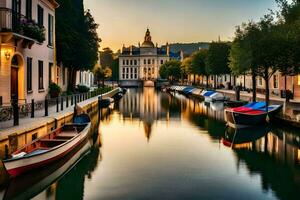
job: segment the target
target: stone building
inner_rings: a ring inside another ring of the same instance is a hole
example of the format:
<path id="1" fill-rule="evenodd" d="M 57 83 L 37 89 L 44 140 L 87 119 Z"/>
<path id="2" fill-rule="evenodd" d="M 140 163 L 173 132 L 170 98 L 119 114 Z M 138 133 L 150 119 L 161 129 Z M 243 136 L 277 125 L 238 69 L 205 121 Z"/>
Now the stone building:
<path id="1" fill-rule="evenodd" d="M 152 86 L 160 78 L 159 73 L 159 69 L 164 63 L 173 59 L 179 60 L 181 61 L 183 57 L 183 51 L 175 53 L 171 52 L 168 43 L 165 48 L 161 48 L 156 45 L 152 42 L 152 37 L 148 28 L 145 34 L 144 41 L 141 45 L 139 43 L 138 47 L 132 45 L 127 48 L 123 46 L 122 51 L 119 57 L 119 74 L 120 84 L 124 86 L 137 86 L 141 85 L 148 86 Z"/>
<path id="2" fill-rule="evenodd" d="M 0 104 L 10 104 L 11 99 L 19 99 L 19 103 L 29 102 L 32 99 L 39 100 L 43 100 L 47 94 L 48 90 L 49 80 L 54 79 L 53 73 L 57 72 L 53 66 L 56 66 L 55 59 L 55 9 L 60 5 L 54 0 L 0 0 L 0 51 L 1 55 L 0 60 Z"/>

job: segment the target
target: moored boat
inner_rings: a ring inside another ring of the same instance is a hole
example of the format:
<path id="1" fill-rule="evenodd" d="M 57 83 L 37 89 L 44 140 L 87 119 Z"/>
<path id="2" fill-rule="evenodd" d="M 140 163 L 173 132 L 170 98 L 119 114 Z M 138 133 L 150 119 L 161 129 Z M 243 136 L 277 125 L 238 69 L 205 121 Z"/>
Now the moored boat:
<path id="1" fill-rule="evenodd" d="M 100 100 L 99 105 L 100 108 L 106 108 L 110 106 L 110 104 L 114 102 L 114 99 L 110 98 L 104 98 Z"/>
<path id="2" fill-rule="evenodd" d="M 90 119 L 87 115 L 83 114 L 78 116 L 74 118 L 74 124 L 67 124 L 51 132 L 50 133 L 35 140 L 21 148 L 11 154 L 11 158 L 2 161 L 6 170 L 10 176 L 15 177 L 28 171 L 44 166 L 57 160 L 65 156 L 77 146 L 79 145 L 87 138 L 91 125 Z"/>
<path id="3" fill-rule="evenodd" d="M 268 120 L 272 120 L 276 114 L 278 114 L 282 108 L 282 105 L 275 105 L 267 106 L 265 102 L 253 102 L 240 107 L 234 108 L 228 108 L 224 110 L 225 119 L 228 125 L 235 128 L 242 128 L 252 126 L 262 125 L 266 123 Z"/>
<path id="4" fill-rule="evenodd" d="M 201 97 L 202 95 L 205 99 L 205 102 L 223 101 L 228 100 L 228 98 L 226 97 L 221 93 L 211 90 L 204 90 L 203 92 L 202 90 Z"/>

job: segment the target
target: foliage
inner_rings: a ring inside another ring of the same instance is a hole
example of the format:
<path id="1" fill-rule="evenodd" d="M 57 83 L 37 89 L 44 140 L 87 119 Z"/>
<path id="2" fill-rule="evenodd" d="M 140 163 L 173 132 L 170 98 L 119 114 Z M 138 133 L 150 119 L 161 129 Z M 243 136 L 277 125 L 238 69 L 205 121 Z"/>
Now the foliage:
<path id="1" fill-rule="evenodd" d="M 172 61 L 165 62 L 160 68 L 159 73 L 161 77 L 161 78 L 170 80 L 171 81 L 179 80 L 181 78 L 182 72 L 181 66 L 181 62 L 179 61 L 172 60 Z"/>
<path id="2" fill-rule="evenodd" d="M 45 37 L 45 28 L 43 27 L 38 26 L 38 25 L 35 21 L 31 20 L 22 20 L 21 23 L 21 30 L 24 35 L 31 38 L 36 40 L 40 43 L 42 43 L 44 42 L 46 38 Z"/>
<path id="3" fill-rule="evenodd" d="M 90 91 L 90 88 L 84 85 L 77 85 L 77 91 L 80 93 L 86 93 Z"/>
<path id="4" fill-rule="evenodd" d="M 206 69 L 206 61 L 208 53 L 208 50 L 204 49 L 201 49 L 193 54 L 191 58 L 191 63 L 189 72 L 193 74 L 201 75 L 205 75 L 207 74 Z"/>
<path id="5" fill-rule="evenodd" d="M 99 86 L 100 82 L 101 80 L 102 82 L 103 87 L 104 85 L 104 81 L 112 76 L 112 70 L 108 67 L 103 68 L 101 67 L 96 67 L 94 70 L 94 74 L 95 78 L 98 83 Z"/>
<path id="6" fill-rule="evenodd" d="M 114 59 L 112 63 L 111 69 L 112 71 L 112 80 L 119 80 L 119 59 Z"/>
<path id="7" fill-rule="evenodd" d="M 58 9 L 56 9 L 56 36 L 57 56 L 57 60 L 59 64 L 61 63 L 65 66 L 69 68 L 69 81 L 68 86 L 70 90 L 74 89 L 76 81 L 76 72 L 79 70 L 87 70 L 92 69 L 95 65 L 98 59 L 98 52 L 99 44 L 101 40 L 98 36 L 97 32 L 98 24 L 94 20 L 89 10 L 84 13 L 83 0 L 57 0 L 60 5 Z"/>
<path id="8" fill-rule="evenodd" d="M 61 90 L 62 91 L 60 86 L 55 83 L 51 82 L 49 85 L 49 94 L 51 98 L 55 98 L 59 96 L 61 94 Z"/>
<path id="9" fill-rule="evenodd" d="M 208 74 L 217 75 L 226 74 L 230 73 L 230 70 L 228 65 L 229 61 L 228 59 L 229 55 L 230 48 L 230 44 L 226 42 L 212 42 L 207 53 L 206 65 L 206 71 Z"/>
<path id="10" fill-rule="evenodd" d="M 106 48 L 104 48 L 103 51 L 100 52 L 100 63 L 101 67 L 110 67 L 111 69 L 113 62 L 113 51 L 108 47 Z"/>

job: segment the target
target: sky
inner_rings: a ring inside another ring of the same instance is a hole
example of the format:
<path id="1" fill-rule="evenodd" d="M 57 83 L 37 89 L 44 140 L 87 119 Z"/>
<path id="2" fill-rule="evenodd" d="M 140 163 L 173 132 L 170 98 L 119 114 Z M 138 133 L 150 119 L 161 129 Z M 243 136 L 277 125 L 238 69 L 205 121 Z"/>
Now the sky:
<path id="1" fill-rule="evenodd" d="M 277 6 L 274 0 L 84 0 L 85 9 L 90 9 L 96 21 L 100 25 L 98 32 L 102 40 L 101 48 L 109 47 L 115 51 L 122 48 L 123 44 L 126 46 L 133 45 L 138 45 L 138 42 L 143 42 L 146 29 L 149 27 L 152 37 L 152 41 L 161 45 L 166 44 L 166 42 L 175 43 L 207 42 L 218 39 L 218 35 L 223 40 L 232 40 L 236 26 L 244 22 L 251 20 L 257 20 L 271 9 L 276 10 Z"/>

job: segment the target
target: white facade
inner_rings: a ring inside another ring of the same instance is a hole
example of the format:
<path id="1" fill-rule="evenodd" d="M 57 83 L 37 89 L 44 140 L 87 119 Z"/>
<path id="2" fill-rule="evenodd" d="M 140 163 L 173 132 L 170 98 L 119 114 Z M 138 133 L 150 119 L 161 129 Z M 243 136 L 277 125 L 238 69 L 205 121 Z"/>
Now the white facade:
<path id="1" fill-rule="evenodd" d="M 90 71 L 78 71 L 76 75 L 76 85 L 84 85 L 90 88 L 94 86 L 94 74 Z"/>
<path id="2" fill-rule="evenodd" d="M 180 56 L 182 55 L 182 52 L 175 54 L 171 53 L 168 44 L 166 50 L 159 48 L 153 44 L 149 29 L 147 29 L 144 41 L 142 45 L 138 47 L 132 46 L 128 48 L 123 47 L 122 53 L 119 57 L 119 79 L 122 81 L 133 81 L 144 80 L 142 81 L 150 80 L 154 81 L 160 78 L 159 73 L 160 66 L 166 62 L 172 59 L 172 55 L 174 55 L 173 59 L 179 57 L 179 60 L 181 60 Z"/>
<path id="3" fill-rule="evenodd" d="M 53 0 L 2 0 L 0 3 L 0 7 L 7 8 L 0 11 L 1 12 L 0 27 L 0 49 L 1 53 L 0 72 L 0 95 L 3 104 L 9 104 L 12 98 L 17 98 L 21 102 L 28 102 L 32 99 L 39 100 L 44 100 L 48 92 L 51 67 L 56 65 L 54 57 L 55 43 L 55 10 L 59 5 Z M 32 21 L 36 22 L 40 27 L 44 27 L 45 39 L 42 43 L 37 41 L 37 39 L 27 36 L 16 27 L 20 27 L 20 24 L 32 22 Z M 12 16 L 21 16 L 17 18 Z"/>

